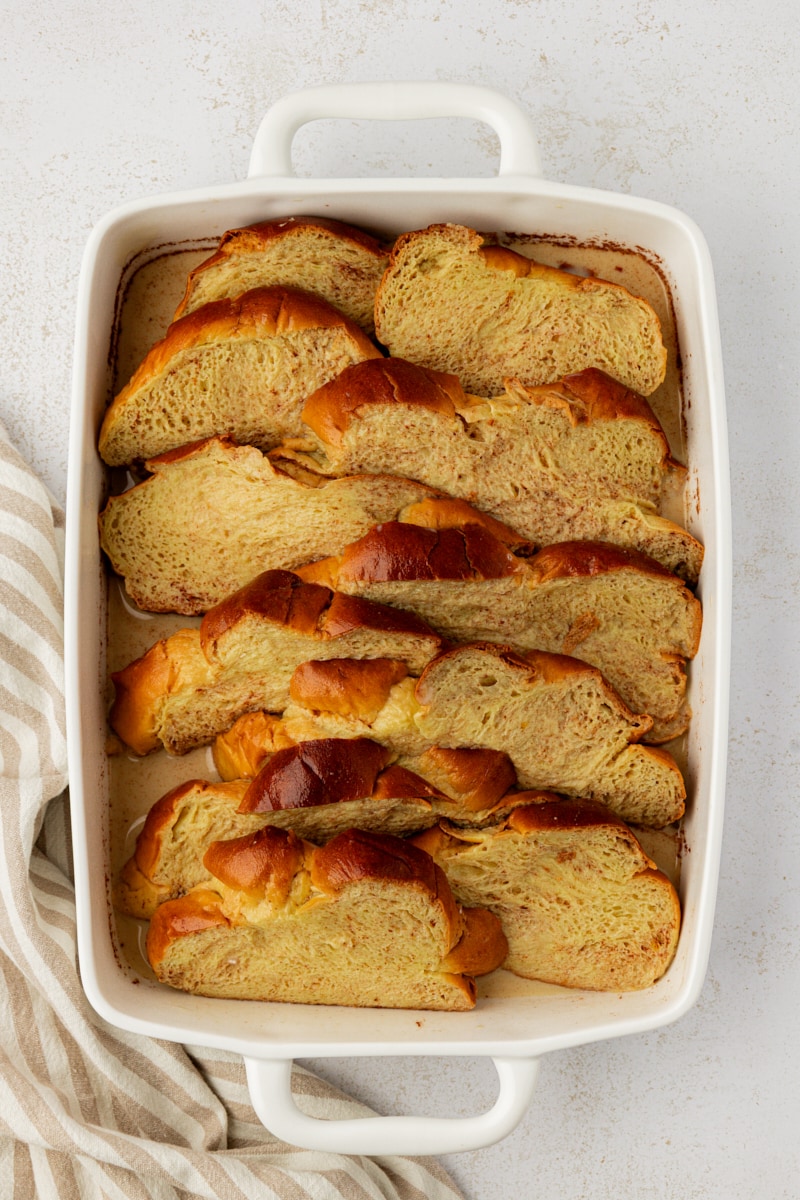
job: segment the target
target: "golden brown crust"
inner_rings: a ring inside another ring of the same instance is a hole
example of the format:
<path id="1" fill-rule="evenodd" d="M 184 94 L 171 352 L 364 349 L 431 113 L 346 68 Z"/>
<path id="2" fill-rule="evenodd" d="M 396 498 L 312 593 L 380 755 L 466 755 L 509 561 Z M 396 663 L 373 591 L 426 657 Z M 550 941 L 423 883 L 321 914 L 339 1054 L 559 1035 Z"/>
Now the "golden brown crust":
<path id="1" fill-rule="evenodd" d="M 200 685 L 207 674 L 208 665 L 201 652 L 196 629 L 180 630 L 168 639 L 157 642 L 142 656 L 111 676 L 115 691 L 115 698 L 109 716 L 111 727 L 136 754 L 145 755 L 160 745 L 157 716 L 160 702 L 192 677 Z"/>
<path id="2" fill-rule="evenodd" d="M 272 570 L 259 575 L 250 583 L 208 611 L 203 618 L 200 628 L 201 643 L 205 652 L 211 656 L 218 641 L 234 626 L 252 616 L 282 625 L 299 633 L 313 636 L 319 632 L 321 618 L 330 604 L 332 595 L 329 589 L 305 583 L 290 571 Z"/>
<path id="3" fill-rule="evenodd" d="M 242 783 L 238 781 L 226 783 L 214 784 L 198 779 L 191 779 L 173 788 L 158 800 L 150 809 L 137 839 L 134 860 L 139 871 L 148 878 L 152 876 L 160 855 L 164 836 L 171 828 L 182 801 L 189 793 L 196 791 L 202 795 L 205 790 L 210 789 L 230 796 L 232 801 L 240 800 L 244 791 Z"/>
<path id="4" fill-rule="evenodd" d="M 456 376 L 428 370 L 399 359 L 372 359 L 372 369 L 355 372 L 348 366 L 334 379 L 314 392 L 307 400 L 302 412 L 302 420 L 322 441 L 332 445 L 340 445 L 351 418 L 366 406 L 401 403 L 422 406 L 449 416 L 455 415 L 457 405 L 465 403 L 466 397 Z"/>
<path id="5" fill-rule="evenodd" d="M 345 581 L 390 581 L 428 579 L 447 579 L 460 580 L 498 578 L 513 574 L 521 569 L 517 556 L 532 553 L 534 545 L 503 524 L 479 512 L 463 500 L 425 500 L 400 511 L 397 521 L 384 521 L 344 548 L 343 553 L 295 568 L 296 574 L 307 582 L 335 588 Z"/>
<path id="6" fill-rule="evenodd" d="M 231 729 L 216 738 L 212 750 L 215 765 L 222 779 L 251 778 L 257 774 L 267 756 L 294 745 L 294 741 L 286 732 L 281 719 L 274 715 L 260 711 L 246 714 L 239 718 Z"/>
<path id="7" fill-rule="evenodd" d="M 238 445 L 233 438 L 226 434 L 222 434 L 196 440 L 174 448 L 146 460 L 143 465 L 146 471 L 153 474 L 162 466 L 168 466 L 199 454 L 207 447 L 217 445 L 225 451 L 238 449 Z M 147 481 L 135 486 L 143 487 Z"/>
<path id="8" fill-rule="evenodd" d="M 331 659 L 323 661 L 309 661 L 296 668 L 290 683 L 290 697 L 305 708 L 321 710 L 345 717 L 357 717 L 366 721 L 373 721 L 386 702 L 392 687 L 408 675 L 408 668 L 404 663 L 390 659 L 355 660 L 347 659 Z"/>
<path id="9" fill-rule="evenodd" d="M 150 921 L 146 942 L 147 957 L 152 967 L 157 968 L 176 939 L 217 927 L 230 928 L 231 923 L 222 911 L 219 894 L 208 889 L 197 889 L 185 896 L 159 905 Z"/>
<path id="10" fill-rule="evenodd" d="M 427 625 L 412 614 L 356 597 L 344 595 L 313 583 L 307 583 L 293 572 L 274 570 L 263 573 L 233 595 L 208 611 L 201 622 L 200 639 L 204 651 L 210 659 L 215 655 L 218 644 L 229 630 L 250 618 L 262 619 L 281 625 L 298 633 L 330 639 L 364 628 L 384 632 L 416 634 L 438 640 Z"/>
<path id="11" fill-rule="evenodd" d="M 172 661 L 165 641 L 159 641 L 144 655 L 120 671 L 111 675 L 115 690 L 115 699 L 109 715 L 110 725 L 136 754 L 145 755 L 160 745 L 155 717 L 155 705 L 162 695 L 168 693 L 174 672 Z"/>
<path id="12" fill-rule="evenodd" d="M 312 883 L 323 892 L 336 894 L 353 882 L 367 879 L 388 880 L 423 888 L 441 904 L 453 929 L 457 929 L 459 924 L 459 912 L 443 872 L 428 854 L 404 840 L 393 836 L 353 829 L 344 832 L 314 851 L 311 867 Z"/>
<path id="13" fill-rule="evenodd" d="M 477 524 L 435 530 L 397 522 L 384 522 L 347 547 L 339 558 L 338 579 L 343 582 L 356 581 L 376 582 L 414 580 L 474 580 L 502 578 L 520 572 L 520 561 L 490 533 Z"/>
<path id="14" fill-rule="evenodd" d="M 373 795 L 378 777 L 390 761 L 390 751 L 370 739 L 360 738 L 351 740 L 330 738 L 306 742 L 276 753 L 259 772 L 246 791 L 239 810 L 243 813 L 255 813 L 306 807 L 366 798 Z"/>
<path id="15" fill-rule="evenodd" d="M 591 577 L 619 570 L 632 569 L 661 578 L 675 579 L 676 586 L 686 586 L 663 565 L 647 555 L 634 549 L 615 545 L 611 543 L 588 540 L 576 540 L 556 543 L 543 547 L 527 561 L 537 583 L 543 583 L 562 578 L 575 577 Z"/>
<path id="16" fill-rule="evenodd" d="M 334 591 L 325 617 L 322 631 L 325 637 L 332 639 L 360 629 L 369 628 L 380 632 L 413 634 L 441 641 L 426 624 L 412 613 Z"/>
<path id="17" fill-rule="evenodd" d="M 485 513 L 463 500 L 451 497 L 431 497 L 409 505 L 398 513 L 397 520 L 402 523 L 438 530 L 468 526 L 479 526 L 513 553 L 519 555 L 528 555 L 535 549 L 534 544 L 515 530 Z"/>
<path id="18" fill-rule="evenodd" d="M 421 757 L 421 766 L 434 772 L 434 779 L 440 775 L 447 781 L 448 791 L 455 794 L 462 805 L 468 810 L 477 811 L 491 808 L 517 785 L 516 772 L 508 755 L 501 751 L 482 748 L 455 748 L 431 747 Z"/>
<path id="19" fill-rule="evenodd" d="M 247 227 L 230 230 L 223 234 L 215 252 L 191 271 L 188 277 L 186 291 L 175 313 L 173 320 L 180 318 L 185 310 L 197 279 L 207 271 L 226 261 L 230 256 L 240 253 L 255 253 L 278 241 L 302 235 L 306 230 L 320 229 L 332 234 L 338 239 L 354 243 L 369 254 L 373 254 L 377 260 L 388 260 L 388 246 L 355 226 L 326 217 L 297 216 L 277 220 L 260 222 Z"/>
<path id="20" fill-rule="evenodd" d="M 588 368 L 566 376 L 556 383 L 526 390 L 543 396 L 563 394 L 564 398 L 570 401 L 574 420 L 583 420 L 589 423 L 600 421 L 624 419 L 635 419 L 641 421 L 664 440 L 665 456 L 669 456 L 667 440 L 650 404 L 644 397 L 597 368 Z"/>
<path id="21" fill-rule="evenodd" d="M 486 974 L 500 967 L 508 954 L 508 942 L 499 918 L 487 908 L 463 908 L 464 930 L 460 940 L 442 964 L 444 970 L 468 976 Z"/>
<path id="22" fill-rule="evenodd" d="M 337 587 L 337 581 L 365 582 L 494 579 L 528 571 L 537 584 L 565 578 L 588 578 L 623 570 L 633 570 L 662 579 L 672 579 L 677 588 L 685 588 L 685 583 L 655 559 L 637 550 L 602 541 L 576 540 L 551 543 L 525 558 L 497 538 L 492 530 L 477 523 L 458 523 L 429 526 L 407 522 L 405 511 L 397 521 L 385 521 L 345 548 L 341 554 L 298 568 L 297 575 L 309 582 L 331 581 L 326 586 Z"/>
<path id="23" fill-rule="evenodd" d="M 405 799 L 418 800 L 447 800 L 445 794 L 415 772 L 397 764 L 389 766 L 379 774 L 375 782 L 373 797 L 377 800 Z"/>
<path id="24" fill-rule="evenodd" d="M 600 825 L 627 830 L 625 823 L 606 807 L 588 799 L 557 796 L 551 793 L 519 793 L 520 806 L 514 808 L 505 819 L 505 826 L 523 835 L 536 830 L 581 828 Z M 535 795 L 536 803 L 527 802 Z"/>
<path id="25" fill-rule="evenodd" d="M 203 856 L 203 863 L 211 874 L 226 886 L 243 892 L 251 898 L 263 897 L 278 906 L 288 897 L 294 877 L 304 865 L 311 847 L 291 830 L 267 825 L 254 833 L 230 840 L 212 843 Z"/>
<path id="26" fill-rule="evenodd" d="M 495 270 L 510 271 L 518 278 L 528 277 L 535 273 L 546 271 L 560 278 L 563 273 L 551 268 L 543 267 L 531 260 L 507 247 L 495 245 L 480 245 L 482 239 L 478 238 L 478 249 L 484 264 Z M 579 278 L 572 276 L 575 280 L 576 285 Z M 475 246 L 475 238 L 471 243 Z"/>

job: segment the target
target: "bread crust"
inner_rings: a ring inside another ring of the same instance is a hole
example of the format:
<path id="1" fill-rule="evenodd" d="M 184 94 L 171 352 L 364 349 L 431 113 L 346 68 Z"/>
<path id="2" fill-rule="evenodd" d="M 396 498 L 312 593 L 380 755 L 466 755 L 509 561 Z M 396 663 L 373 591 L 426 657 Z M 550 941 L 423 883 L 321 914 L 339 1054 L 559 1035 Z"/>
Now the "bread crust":
<path id="1" fill-rule="evenodd" d="M 439 372 L 420 367 L 399 358 L 381 359 L 377 368 L 360 372 L 343 371 L 336 379 L 318 389 L 307 399 L 302 412 L 303 422 L 324 442 L 331 446 L 341 446 L 348 426 L 367 406 L 391 404 L 397 401 L 422 407 L 449 417 L 455 416 L 457 407 L 466 401 L 466 395 L 456 375 Z"/>
<path id="2" fill-rule="evenodd" d="M 373 720 L 388 701 L 392 688 L 409 674 L 407 664 L 394 659 L 376 659 L 368 661 L 362 668 L 350 659 L 333 659 L 325 661 L 309 661 L 298 666 L 291 678 L 289 691 L 291 699 L 302 706 L 312 709 L 323 704 L 326 711 L 345 717 L 357 717 L 368 722 Z"/>
<path id="3" fill-rule="evenodd" d="M 353 581 L 475 580 L 511 576 L 521 569 L 514 555 L 478 524 L 432 530 L 399 522 L 385 522 L 345 549 L 340 557 L 336 574 L 340 580 Z"/>
<path id="4" fill-rule="evenodd" d="M 239 811 L 255 813 L 306 807 L 364 798 L 373 794 L 379 776 L 389 764 L 392 754 L 385 748 L 365 737 L 348 742 L 332 739 L 306 742 L 273 755 L 248 788 L 242 799 Z"/>
<path id="5" fill-rule="evenodd" d="M 398 513 L 397 521 L 405 525 L 412 525 L 433 530 L 442 530 L 467 526 L 476 526 L 493 538 L 515 555 L 526 556 L 534 553 L 536 547 L 530 540 L 508 525 L 499 521 L 463 500 L 447 496 L 431 495 L 408 505 Z"/>

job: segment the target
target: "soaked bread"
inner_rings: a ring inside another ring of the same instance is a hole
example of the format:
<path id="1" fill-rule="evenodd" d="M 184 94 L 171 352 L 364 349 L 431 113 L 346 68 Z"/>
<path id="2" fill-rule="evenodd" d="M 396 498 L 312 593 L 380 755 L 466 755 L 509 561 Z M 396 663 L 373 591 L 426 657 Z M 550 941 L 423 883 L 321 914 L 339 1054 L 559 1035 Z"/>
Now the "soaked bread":
<path id="1" fill-rule="evenodd" d="M 490 640 L 509 644 L 519 651 L 538 649 L 571 655 L 597 666 L 630 709 L 654 719 L 646 741 L 664 742 L 686 729 L 690 716 L 685 694 L 685 662 L 697 653 L 701 627 L 701 603 L 681 580 L 647 556 L 602 542 L 556 543 L 531 556 L 519 556 L 479 522 L 434 529 L 403 522 L 386 522 L 374 528 L 338 555 L 297 569 L 300 577 L 342 591 L 415 612 L 446 639 L 458 642 Z"/>
<path id="2" fill-rule="evenodd" d="M 397 519 L 406 507 L 437 494 L 423 484 L 391 475 L 362 475 L 336 480 L 273 463 L 255 447 L 238 446 L 228 438 L 213 438 L 149 460 L 145 466 L 153 473 L 145 481 L 109 499 L 100 517 L 101 544 L 115 573 L 123 577 L 127 593 L 141 609 L 193 615 L 207 611 L 268 569 L 289 569 L 334 553 L 379 522 Z"/>
<path id="3" fill-rule="evenodd" d="M 466 390 L 488 397 L 503 392 L 505 379 L 513 376 L 528 386 L 547 383 L 588 367 L 599 368 L 635 391 L 649 396 L 664 379 L 667 358 L 658 317 L 648 304 L 619 285 L 580 276 L 540 264 L 506 248 L 484 245 L 481 234 L 456 224 L 439 224 L 398 237 L 376 297 L 375 316 L 376 334 L 391 355 L 458 376 Z"/>
<path id="4" fill-rule="evenodd" d="M 327 301 L 370 334 L 374 332 L 374 299 L 378 284 L 388 263 L 389 249 L 380 242 L 355 226 L 325 218 L 300 216 L 262 222 L 245 228 L 230 230 L 223 235 L 214 254 L 195 268 L 189 275 L 185 294 L 175 314 L 176 319 L 212 301 L 237 295 L 257 287 L 281 285 L 300 289 Z"/>
<path id="5" fill-rule="evenodd" d="M 214 884 L 157 907 L 147 935 L 147 955 L 158 980 L 166 984 L 199 995 L 284 1002 L 464 1011 L 475 1006 L 475 977 L 499 967 L 508 949 L 498 918 L 484 910 L 462 909 L 455 902 L 444 874 L 425 851 L 390 836 L 351 830 L 317 848 L 286 830 L 267 827 L 247 837 L 212 844 L 204 857 Z"/>
<path id="6" fill-rule="evenodd" d="M 209 742 L 245 713 L 262 709 L 280 712 L 289 700 L 289 683 L 296 666 L 314 658 L 353 657 L 402 659 L 417 674 L 438 651 L 441 641 L 422 621 L 410 614 L 304 583 L 290 572 L 274 571 L 265 573 L 206 614 L 199 628 L 187 628 L 155 643 L 145 654 L 112 675 L 116 695 L 109 717 L 112 728 L 139 755 L 163 746 L 175 755 Z"/>
<path id="7" fill-rule="evenodd" d="M 119 911 L 148 920 L 158 903 L 178 897 L 194 887 L 211 883 L 203 858 L 211 842 L 247 835 L 268 824 L 291 829 L 300 836 L 321 844 L 349 828 L 404 835 L 429 827 L 443 817 L 456 824 L 481 825 L 530 796 L 515 789 L 516 777 L 508 757 L 495 751 L 434 749 L 414 762 L 417 771 L 401 764 L 388 749 L 367 738 L 312 740 L 264 755 L 256 778 L 220 783 L 191 779 L 168 792 L 151 807 L 137 838 L 134 854 L 125 864 L 115 885 L 114 902 Z"/>
<path id="8" fill-rule="evenodd" d="M 290 683 L 290 702 L 282 712 L 281 731 L 298 742 L 324 737 L 346 738 L 367 737 L 382 743 L 438 786 L 439 780 L 417 764 L 430 749 L 466 748 L 499 751 L 509 755 L 521 789 L 549 790 L 599 801 L 627 822 L 660 828 L 681 818 L 686 794 L 682 775 L 672 755 L 659 747 L 639 744 L 650 725 L 650 718 L 632 714 L 596 669 L 574 658 L 534 650 L 522 655 L 494 643 L 473 643 L 442 652 L 431 661 L 418 679 L 409 673 L 393 681 L 380 663 L 333 659 L 306 663 L 297 668 Z M 225 761 L 236 770 L 241 761 L 236 749 L 240 731 L 236 724 L 225 734 Z M 258 730 L 251 725 L 244 733 L 244 757 L 257 760 Z"/>
<path id="9" fill-rule="evenodd" d="M 172 323 L 163 339 L 151 349 L 127 385 L 117 394 L 104 417 L 99 436 L 99 454 L 111 467 L 140 462 L 191 442 L 215 435 L 227 435 L 265 450 L 301 432 L 300 414 L 305 397 L 349 365 L 381 354 L 364 332 L 354 323 L 323 300 L 287 287 L 256 288 L 234 298 L 213 301 Z"/>
<path id="10" fill-rule="evenodd" d="M 400 358 L 363 362 L 346 369 L 308 398 L 301 415 L 313 437 L 301 442 L 304 459 L 326 475 L 391 472 L 414 479 L 474 505 L 538 545 L 580 539 L 607 541 L 644 552 L 690 582 L 696 581 L 704 553 L 699 543 L 683 528 L 660 514 L 664 501 L 685 475 L 685 469 L 672 458 L 666 437 L 646 400 L 599 370 L 589 369 L 547 385 L 529 388 L 510 380 L 502 397 L 482 398 L 467 394 L 456 377 L 424 369 Z"/>
<path id="11" fill-rule="evenodd" d="M 499 917 L 510 946 L 504 966 L 521 976 L 567 987 L 612 991 L 632 991 L 651 986 L 664 974 L 675 954 L 681 921 L 680 903 L 673 885 L 646 855 L 630 829 L 595 804 L 550 796 L 514 809 L 503 821 L 485 829 L 438 828 L 416 837 L 414 843 L 427 849 L 444 871 L 456 898 L 462 903 L 484 905 Z"/>

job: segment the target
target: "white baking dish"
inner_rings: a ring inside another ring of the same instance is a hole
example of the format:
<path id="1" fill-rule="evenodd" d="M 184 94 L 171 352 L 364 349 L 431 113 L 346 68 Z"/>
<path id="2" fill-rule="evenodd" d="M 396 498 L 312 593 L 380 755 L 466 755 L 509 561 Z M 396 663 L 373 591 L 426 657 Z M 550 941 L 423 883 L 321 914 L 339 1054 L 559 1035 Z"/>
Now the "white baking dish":
<path id="1" fill-rule="evenodd" d="M 710 943 L 720 850 L 726 757 L 731 563 L 727 451 L 722 371 L 712 270 L 705 242 L 693 223 L 675 210 L 653 202 L 550 182 L 539 177 L 536 142 L 527 118 L 509 100 L 492 91 L 455 85 L 413 83 L 321 87 L 288 96 L 269 111 L 257 135 L 246 182 L 130 203 L 109 214 L 94 231 L 87 246 L 79 289 L 67 514 L 66 626 L 69 752 L 81 974 L 89 1000 L 105 1019 L 132 1032 L 238 1052 L 245 1057 L 254 1105 L 262 1121 L 278 1136 L 299 1146 L 366 1154 L 455 1152 L 489 1145 L 514 1129 L 529 1101 L 541 1055 L 561 1048 L 653 1029 L 678 1019 L 696 1001 L 704 976 Z M 108 356 L 119 281 L 130 258 L 149 247 L 215 237 L 230 227 L 300 213 L 333 216 L 387 235 L 439 221 L 457 221 L 484 230 L 545 233 L 566 243 L 614 244 L 640 251 L 659 265 L 671 293 L 682 360 L 689 528 L 707 547 L 700 588 L 705 614 L 701 650 L 690 672 L 690 698 L 695 711 L 687 746 L 689 801 L 680 887 L 684 916 L 678 955 L 664 978 L 650 990 L 622 995 L 575 992 L 518 983 L 484 997 L 470 1014 L 351 1010 L 195 998 L 134 977 L 115 952 L 108 896 L 108 771 L 104 752 L 106 735 L 104 640 L 106 583 L 98 546 L 96 517 L 104 492 L 104 472 L 96 453 L 96 431 L 110 392 Z M 302 1115 L 291 1098 L 290 1073 L 294 1057 L 406 1055 L 492 1056 L 500 1079 L 500 1096 L 491 1111 L 472 1118 L 385 1117 L 351 1122 L 320 1122 Z M 491 179 L 307 180 L 292 175 L 291 141 L 298 126 L 319 117 L 415 118 L 457 115 L 484 120 L 497 131 L 502 146 L 499 176 Z"/>

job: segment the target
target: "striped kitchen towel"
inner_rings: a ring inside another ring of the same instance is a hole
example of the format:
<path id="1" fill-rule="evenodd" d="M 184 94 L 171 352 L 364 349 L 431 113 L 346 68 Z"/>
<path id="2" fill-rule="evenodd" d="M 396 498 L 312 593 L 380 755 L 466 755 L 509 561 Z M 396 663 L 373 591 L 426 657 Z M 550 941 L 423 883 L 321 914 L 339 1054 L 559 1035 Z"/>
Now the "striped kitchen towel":
<path id="1" fill-rule="evenodd" d="M 242 1061 L 232 1054 L 170 1044 L 124 1033 L 102 1021 L 88 1005 L 79 978 L 71 868 L 63 675 L 62 570 L 63 514 L 10 444 L 0 424 L 0 972 L 0 1197 L 7 1200 L 185 1200 L 188 1196 L 222 1200 L 423 1200 L 458 1200 L 460 1193 L 436 1161 L 398 1156 L 372 1159 L 298 1150 L 278 1141 L 263 1128 L 250 1106 Z M 361 1116 L 369 1111 L 297 1067 L 293 1086 L 316 1117 Z"/>

